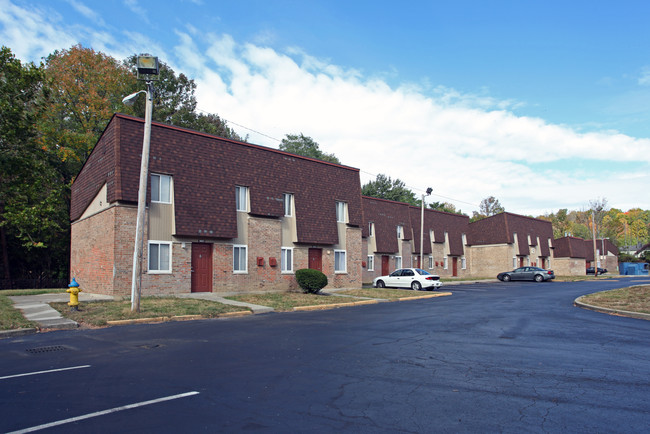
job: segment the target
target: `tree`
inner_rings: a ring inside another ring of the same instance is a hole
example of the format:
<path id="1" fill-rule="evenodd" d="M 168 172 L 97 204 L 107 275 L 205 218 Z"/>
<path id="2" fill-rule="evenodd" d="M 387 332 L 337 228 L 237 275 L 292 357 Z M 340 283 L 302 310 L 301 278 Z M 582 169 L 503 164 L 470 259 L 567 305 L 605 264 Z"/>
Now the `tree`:
<path id="1" fill-rule="evenodd" d="M 68 215 L 65 197 L 66 187 L 56 167 L 57 160 L 39 145 L 35 124 L 43 110 L 47 95 L 42 86 L 43 69 L 32 64 L 23 65 L 5 46 L 0 51 L 0 240 L 2 247 L 2 265 L 4 278 L 10 279 L 12 274 L 25 274 L 40 275 L 51 272 L 52 264 L 59 259 L 53 252 L 53 247 L 63 245 L 65 253 L 69 241 L 67 235 Z M 63 260 L 67 263 L 67 252 Z M 12 252 L 9 259 L 8 251 Z"/>
<path id="2" fill-rule="evenodd" d="M 505 211 L 505 209 L 494 196 L 491 196 L 482 200 L 479 206 L 479 212 L 473 210 L 473 215 L 469 221 L 477 221 L 482 219 Z"/>
<path id="3" fill-rule="evenodd" d="M 398 179 L 393 180 L 385 175 L 378 174 L 375 181 L 371 181 L 362 186 L 362 194 L 366 196 L 390 200 L 407 203 L 415 206 L 419 206 L 420 202 L 416 197 L 415 193 L 408 189 L 402 181 Z"/>
<path id="4" fill-rule="evenodd" d="M 49 151 L 55 154 L 64 165 L 63 172 L 66 182 L 70 181 L 79 171 L 113 114 L 123 109 L 122 99 L 136 86 L 136 80 L 131 71 L 115 59 L 107 55 L 79 45 L 76 45 L 67 50 L 56 51 L 45 59 L 45 85 L 50 94 L 50 99 L 44 110 L 38 125 L 41 144 Z"/>
<path id="5" fill-rule="evenodd" d="M 176 75 L 175 71 L 164 62 L 159 60 L 159 74 L 157 79 L 154 83 L 153 120 L 156 121 L 241 141 L 241 137 L 236 133 L 216 114 L 209 114 L 197 113 L 197 103 L 195 95 L 196 85 L 194 81 L 182 73 Z M 122 107 L 122 111 L 144 118 L 146 101 L 141 97 L 130 109 Z M 137 55 L 132 55 L 123 62 L 135 78 L 136 70 Z M 142 83 L 134 83 L 129 93 L 133 93 L 142 88 Z"/>
<path id="6" fill-rule="evenodd" d="M 448 202 L 441 202 L 437 201 L 439 202 L 434 202 L 430 204 L 429 203 L 429 208 L 435 210 L 450 213 L 461 215 L 466 215 L 460 209 L 456 209 L 455 205 L 452 204 Z"/>
<path id="7" fill-rule="evenodd" d="M 340 164 L 339 159 L 333 154 L 328 154 L 321 151 L 318 143 L 311 138 L 300 133 L 301 134 L 295 135 L 287 134 L 285 138 L 281 142 L 279 146 L 280 150 L 291 153 L 324 161 Z"/>

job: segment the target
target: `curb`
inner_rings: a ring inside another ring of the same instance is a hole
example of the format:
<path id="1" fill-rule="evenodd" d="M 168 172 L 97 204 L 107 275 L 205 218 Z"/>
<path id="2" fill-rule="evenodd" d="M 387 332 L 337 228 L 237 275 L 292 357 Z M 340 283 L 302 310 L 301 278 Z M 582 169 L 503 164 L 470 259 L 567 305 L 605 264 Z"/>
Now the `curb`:
<path id="1" fill-rule="evenodd" d="M 19 329 L 0 330 L 0 339 L 18 337 L 38 333 L 39 330 L 36 328 L 21 328 Z"/>
<path id="2" fill-rule="evenodd" d="M 201 315 L 186 315 L 167 317 L 157 317 L 122 320 L 117 320 L 107 321 L 107 325 L 114 326 L 125 325 L 140 324 L 155 323 L 177 321 L 186 321 L 204 319 L 226 318 L 237 317 L 252 315 L 252 312 L 248 311 L 239 311 L 235 312 L 229 312 L 213 317 L 208 317 Z"/>
<path id="3" fill-rule="evenodd" d="M 422 299 L 426 299 L 439 297 L 444 296 L 450 296 L 453 294 L 450 292 L 444 292 L 442 293 L 438 293 L 425 295 L 408 297 L 403 297 L 396 300 L 399 301 L 405 301 Z"/>
<path id="4" fill-rule="evenodd" d="M 348 303 L 338 303 L 317 305 L 307 306 L 298 306 L 293 308 L 293 311 L 303 311 L 324 310 L 345 307 L 349 307 L 363 305 L 376 304 L 380 301 L 374 298 L 373 300 L 364 300 Z"/>
<path id="5" fill-rule="evenodd" d="M 574 299 L 574 305 L 581 308 L 607 314 L 632 318 L 637 319 L 650 320 L 650 314 L 640 313 L 614 309 L 596 306 L 580 301 L 586 296 L 582 296 Z"/>

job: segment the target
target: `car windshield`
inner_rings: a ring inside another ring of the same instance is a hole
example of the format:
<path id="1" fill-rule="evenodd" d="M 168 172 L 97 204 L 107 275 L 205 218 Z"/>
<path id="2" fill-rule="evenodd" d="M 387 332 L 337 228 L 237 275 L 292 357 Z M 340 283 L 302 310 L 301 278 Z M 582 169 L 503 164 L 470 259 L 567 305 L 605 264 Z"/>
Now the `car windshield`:
<path id="1" fill-rule="evenodd" d="M 421 275 L 430 275 L 430 273 L 424 270 L 420 269 L 416 269 L 416 272 Z"/>

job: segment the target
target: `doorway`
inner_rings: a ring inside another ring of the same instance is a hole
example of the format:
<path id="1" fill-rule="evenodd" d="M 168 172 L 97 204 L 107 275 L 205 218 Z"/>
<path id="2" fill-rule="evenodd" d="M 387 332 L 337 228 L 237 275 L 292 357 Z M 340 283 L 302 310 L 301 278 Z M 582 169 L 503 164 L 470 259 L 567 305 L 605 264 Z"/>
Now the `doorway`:
<path id="1" fill-rule="evenodd" d="M 317 270 L 322 271 L 322 249 L 314 248 L 310 248 L 308 254 L 309 268 Z"/>
<path id="2" fill-rule="evenodd" d="M 191 292 L 212 292 L 212 244 L 204 243 L 192 243 L 191 264 Z"/>

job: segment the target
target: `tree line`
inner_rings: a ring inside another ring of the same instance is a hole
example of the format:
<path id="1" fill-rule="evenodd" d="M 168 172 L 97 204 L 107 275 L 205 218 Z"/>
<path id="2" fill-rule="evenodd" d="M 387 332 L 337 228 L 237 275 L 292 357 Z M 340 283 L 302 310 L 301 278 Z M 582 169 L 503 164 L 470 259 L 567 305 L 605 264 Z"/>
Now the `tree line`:
<path id="1" fill-rule="evenodd" d="M 38 64 L 20 62 L 8 47 L 0 48 L 0 247 L 1 251 L 0 280 L 30 279 L 46 281 L 52 279 L 67 280 L 69 271 L 70 241 L 69 205 L 71 185 L 113 114 L 119 112 L 144 118 L 145 102 L 142 96 L 131 108 L 122 104 L 123 97 L 142 89 L 143 85 L 136 80 L 136 54 L 121 60 L 80 45 L 76 45 L 68 49 L 54 51 Z M 240 137 L 218 114 L 204 113 L 197 109 L 195 81 L 182 73 L 177 74 L 164 62 L 160 62 L 160 73 L 155 85 L 153 120 L 245 142 L 249 137 Z M 608 237 L 620 245 L 630 242 L 647 242 L 650 211 L 636 209 L 625 211 L 607 208 L 604 200 L 595 211 L 598 237 Z M 379 174 L 376 179 L 362 186 L 362 194 L 419 205 L 422 200 L 401 181 Z M 590 239 L 589 211 L 564 211 L 537 217 L 551 220 L 556 236 L 566 233 Z M 300 134 L 286 134 L 279 146 L 280 150 L 340 164 L 338 157 L 321 150 L 319 144 L 310 137 Z M 504 211 L 498 200 L 491 196 L 482 201 L 479 212 L 474 211 L 470 219 L 475 220 Z M 465 215 L 449 202 L 432 202 L 429 208 Z"/>

